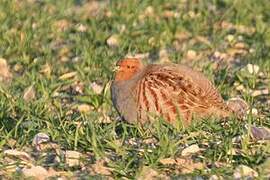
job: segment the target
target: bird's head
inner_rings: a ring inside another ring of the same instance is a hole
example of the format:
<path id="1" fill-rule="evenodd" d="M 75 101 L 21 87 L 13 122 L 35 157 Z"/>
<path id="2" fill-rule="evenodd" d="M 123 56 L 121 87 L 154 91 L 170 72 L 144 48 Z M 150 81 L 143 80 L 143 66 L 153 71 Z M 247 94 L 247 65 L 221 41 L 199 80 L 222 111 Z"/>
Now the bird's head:
<path id="1" fill-rule="evenodd" d="M 139 72 L 143 69 L 144 66 L 141 60 L 136 58 L 126 58 L 118 61 L 116 65 L 117 66 L 115 70 L 116 74 L 115 75 L 115 81 L 119 81 L 128 80 L 132 78 Z"/>

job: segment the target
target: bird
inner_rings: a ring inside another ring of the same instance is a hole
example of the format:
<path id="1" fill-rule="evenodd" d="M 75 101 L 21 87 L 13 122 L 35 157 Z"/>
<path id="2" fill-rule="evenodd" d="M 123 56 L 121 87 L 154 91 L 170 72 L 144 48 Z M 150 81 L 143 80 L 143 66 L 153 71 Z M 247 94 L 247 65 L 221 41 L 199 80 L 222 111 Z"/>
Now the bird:
<path id="1" fill-rule="evenodd" d="M 185 65 L 169 63 L 167 64 L 154 64 L 144 65 L 141 59 L 135 58 L 122 58 L 116 64 L 116 69 L 114 79 L 111 86 L 111 95 L 113 104 L 117 111 L 123 119 L 129 123 L 138 123 L 143 124 L 154 121 L 160 117 L 161 117 L 170 124 L 176 125 L 179 118 L 184 126 L 189 126 L 194 119 L 201 119 L 210 117 L 225 118 L 235 114 L 240 116 L 246 111 L 247 105 L 243 99 L 234 99 L 230 102 L 226 102 L 210 80 L 202 73 L 191 68 Z"/>

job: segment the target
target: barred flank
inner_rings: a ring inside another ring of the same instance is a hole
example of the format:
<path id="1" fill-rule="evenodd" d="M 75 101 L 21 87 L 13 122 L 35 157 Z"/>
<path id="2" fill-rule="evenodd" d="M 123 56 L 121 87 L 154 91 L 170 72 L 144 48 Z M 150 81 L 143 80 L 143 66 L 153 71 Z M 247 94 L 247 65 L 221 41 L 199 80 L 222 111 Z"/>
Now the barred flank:
<path id="1" fill-rule="evenodd" d="M 166 120 L 171 123 L 175 123 L 177 117 L 181 117 L 185 124 L 189 123 L 193 115 L 204 117 L 211 115 L 215 115 L 218 117 L 226 117 L 231 111 L 224 102 L 221 96 L 209 80 L 202 74 L 187 67 L 182 65 L 169 64 L 167 65 L 153 65 L 143 66 L 140 60 L 132 58 L 130 59 L 124 59 L 119 61 L 120 70 L 116 73 L 116 77 L 113 85 L 116 90 L 113 95 L 117 97 L 112 98 L 117 106 L 118 110 L 125 119 L 130 122 L 138 121 L 143 123 L 151 119 L 152 115 L 162 116 Z M 131 89 L 131 95 L 129 93 Z"/>
<path id="2" fill-rule="evenodd" d="M 211 87 L 211 84 L 207 85 L 207 89 L 202 89 L 198 86 L 190 79 L 188 77 L 184 77 L 178 73 L 171 70 L 166 69 L 162 69 L 162 71 L 149 72 L 142 78 L 138 82 L 136 91 L 138 112 L 138 118 L 144 120 L 148 119 L 149 113 L 155 113 L 156 115 L 160 115 L 168 121 L 170 122 L 176 119 L 178 115 L 182 116 L 184 119 L 188 120 L 191 118 L 192 112 L 198 108 L 202 111 L 206 111 L 213 103 L 223 103 L 222 99 L 213 87 Z"/>

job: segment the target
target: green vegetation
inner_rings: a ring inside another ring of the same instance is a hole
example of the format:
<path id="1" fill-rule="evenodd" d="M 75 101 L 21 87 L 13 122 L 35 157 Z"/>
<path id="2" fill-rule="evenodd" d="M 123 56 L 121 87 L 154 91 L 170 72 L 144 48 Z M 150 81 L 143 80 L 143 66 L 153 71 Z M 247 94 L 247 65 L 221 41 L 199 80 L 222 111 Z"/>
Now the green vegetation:
<path id="1" fill-rule="evenodd" d="M 251 0 L 174 0 L 166 1 L 160 0 L 150 1 L 128 0 L 110 1 L 62 0 L 57 1 L 51 0 L 0 0 L 0 57 L 7 62 L 9 67 L 0 65 L 0 115 L 0 176 L 8 178 L 23 176 L 17 169 L 27 166 L 21 158 L 12 159 L 3 152 L 8 149 L 14 149 L 28 153 L 33 159 L 26 162 L 57 170 L 56 176 L 102 178 L 106 177 L 121 178 L 145 177 L 156 173 L 156 177 L 162 178 L 169 177 L 201 176 L 206 179 L 214 175 L 233 178 L 236 168 L 240 165 L 248 166 L 258 172 L 258 178 L 266 178 L 269 167 L 270 146 L 269 141 L 258 141 L 250 136 L 250 125 L 262 126 L 270 128 L 270 99 L 269 95 L 270 81 L 270 2 L 266 0 L 255 1 Z M 134 55 L 150 53 L 146 59 L 148 63 L 153 62 L 158 63 L 169 60 L 175 63 L 185 63 L 204 72 L 216 85 L 225 99 L 238 96 L 246 100 L 253 110 L 244 121 L 229 119 L 224 122 L 213 120 L 205 120 L 185 129 L 172 127 L 162 121 L 158 121 L 147 128 L 118 121 L 118 116 L 111 104 L 109 86 L 113 76 L 113 67 L 116 61 L 128 54 Z M 57 147 L 45 148 L 47 155 L 38 154 L 32 144 L 34 136 L 41 132 L 47 134 Z M 73 150 L 81 153 L 80 165 L 71 167 L 62 154 L 66 150 Z M 181 154 L 183 149 L 195 143 L 202 149 L 186 158 L 192 161 L 186 164 L 173 161 L 175 159 L 185 159 Z M 263 94 L 255 94 L 261 89 L 265 90 Z M 59 160 L 45 158 L 53 155 Z M 236 137 L 242 139 L 235 142 Z"/>

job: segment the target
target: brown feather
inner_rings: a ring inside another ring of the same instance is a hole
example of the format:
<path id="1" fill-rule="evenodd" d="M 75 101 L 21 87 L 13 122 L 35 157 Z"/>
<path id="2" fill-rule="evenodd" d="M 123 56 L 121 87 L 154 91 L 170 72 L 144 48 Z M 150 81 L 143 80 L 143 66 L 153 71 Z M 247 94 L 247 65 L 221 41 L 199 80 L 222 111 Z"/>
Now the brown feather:
<path id="1" fill-rule="evenodd" d="M 229 116 L 231 112 L 219 93 L 210 81 L 201 73 L 193 70 L 186 66 L 173 64 L 159 65 L 149 65 L 144 67 L 140 61 L 135 59 L 124 59 L 119 62 L 120 69 L 116 74 L 116 78 L 112 86 L 112 94 L 115 107 L 125 120 L 132 122 L 138 122 L 143 123 L 151 120 L 153 115 L 161 116 L 170 123 L 175 124 L 176 120 L 180 117 L 183 119 L 183 123 L 187 125 L 190 123 L 193 115 L 200 118 L 211 116 L 225 117 Z"/>

